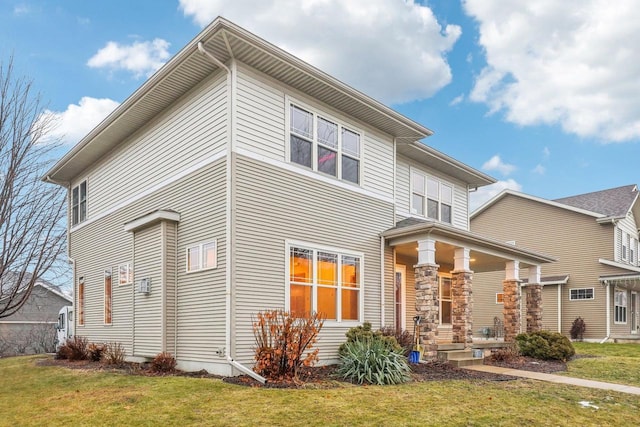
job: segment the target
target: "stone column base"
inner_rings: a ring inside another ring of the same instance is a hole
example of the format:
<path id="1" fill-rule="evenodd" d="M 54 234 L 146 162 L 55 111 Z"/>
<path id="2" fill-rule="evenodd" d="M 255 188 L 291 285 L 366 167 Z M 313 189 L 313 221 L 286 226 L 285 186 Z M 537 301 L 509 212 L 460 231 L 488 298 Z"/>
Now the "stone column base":
<path id="1" fill-rule="evenodd" d="M 515 338 L 520 332 L 521 327 L 520 304 L 520 293 L 519 280 L 503 280 L 503 305 L 504 327 L 504 342 L 515 342 Z"/>
<path id="2" fill-rule="evenodd" d="M 419 324 L 419 341 L 423 351 L 422 355 L 424 359 L 433 360 L 437 358 L 437 330 L 439 323 L 439 312 L 438 289 L 437 274 L 439 266 L 435 264 L 420 264 L 414 266 L 415 274 L 416 314 L 420 316 L 421 320 Z"/>
<path id="3" fill-rule="evenodd" d="M 466 348 L 472 347 L 473 342 L 473 326 L 472 307 L 473 303 L 472 292 L 472 277 L 473 273 L 470 271 L 454 271 L 452 274 L 451 293 L 452 291 L 452 339 L 453 343 L 464 343 Z"/>
<path id="4" fill-rule="evenodd" d="M 527 324 L 526 329 L 527 333 L 536 332 L 542 330 L 542 314 L 543 310 L 542 297 L 542 285 L 538 284 L 530 284 L 526 287 L 527 299 L 526 297 L 527 313 Z"/>

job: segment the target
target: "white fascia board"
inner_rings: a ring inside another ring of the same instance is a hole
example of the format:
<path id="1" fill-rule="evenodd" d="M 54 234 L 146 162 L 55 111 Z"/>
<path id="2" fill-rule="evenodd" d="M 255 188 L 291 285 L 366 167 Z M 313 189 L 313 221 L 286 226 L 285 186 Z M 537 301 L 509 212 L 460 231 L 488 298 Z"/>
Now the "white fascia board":
<path id="1" fill-rule="evenodd" d="M 601 219 L 606 218 L 606 216 L 594 212 L 549 200 L 509 189 L 506 189 L 482 205 L 477 209 L 469 214 L 469 218 L 472 219 L 502 198 L 508 195 L 511 195 L 552 206 L 593 217 L 597 219 Z"/>
<path id="2" fill-rule="evenodd" d="M 144 216 L 129 222 L 124 225 L 124 231 L 131 232 L 163 220 L 175 222 L 180 222 L 180 215 L 178 212 L 163 210 L 159 210 L 150 213 Z"/>
<path id="3" fill-rule="evenodd" d="M 636 267 L 628 264 L 625 264 L 605 259 L 601 258 L 598 261 L 599 263 L 610 266 L 615 267 L 634 272 L 636 272 L 640 273 L 640 267 Z"/>

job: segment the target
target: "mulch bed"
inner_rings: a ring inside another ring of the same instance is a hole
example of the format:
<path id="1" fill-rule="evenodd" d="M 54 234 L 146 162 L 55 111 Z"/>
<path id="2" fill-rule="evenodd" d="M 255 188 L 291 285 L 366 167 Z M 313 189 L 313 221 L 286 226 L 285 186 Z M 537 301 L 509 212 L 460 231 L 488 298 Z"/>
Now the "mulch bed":
<path id="1" fill-rule="evenodd" d="M 312 367 L 304 367 L 300 373 L 298 381 L 285 380 L 279 381 L 271 381 L 264 385 L 246 375 L 231 377 L 223 377 L 211 374 L 204 370 L 196 372 L 189 372 L 177 371 L 167 374 L 152 372 L 146 364 L 126 363 L 116 366 L 105 365 L 99 362 L 58 360 L 51 357 L 38 360 L 38 365 L 47 366 L 60 366 L 73 369 L 113 372 L 118 372 L 132 375 L 159 376 L 173 375 L 197 378 L 218 378 L 227 383 L 251 387 L 282 388 L 331 388 L 338 387 L 345 382 L 336 375 L 336 365 Z M 511 376 L 468 370 L 455 367 L 445 362 L 435 361 L 426 363 L 411 364 L 411 379 L 416 382 L 431 381 L 465 380 L 472 381 L 507 381 L 517 379 Z M 523 357 L 513 357 L 505 360 L 486 359 L 484 364 L 524 370 L 547 373 L 567 371 L 566 363 L 559 361 L 546 361 Z"/>

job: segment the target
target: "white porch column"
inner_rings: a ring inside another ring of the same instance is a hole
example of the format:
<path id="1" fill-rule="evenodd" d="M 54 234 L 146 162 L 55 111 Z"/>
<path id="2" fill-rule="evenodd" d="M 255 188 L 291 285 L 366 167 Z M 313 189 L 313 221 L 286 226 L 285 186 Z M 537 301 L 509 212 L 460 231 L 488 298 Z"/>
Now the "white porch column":
<path id="1" fill-rule="evenodd" d="M 505 280 L 519 280 L 519 261 L 510 261 L 506 262 L 506 266 L 505 271 L 506 275 Z"/>
<path id="2" fill-rule="evenodd" d="M 466 248 L 456 248 L 454 255 L 454 267 L 453 272 L 463 271 L 470 271 L 469 264 L 470 266 L 470 249 Z"/>
<path id="3" fill-rule="evenodd" d="M 418 265 L 435 265 L 435 240 L 431 239 L 418 240 Z"/>

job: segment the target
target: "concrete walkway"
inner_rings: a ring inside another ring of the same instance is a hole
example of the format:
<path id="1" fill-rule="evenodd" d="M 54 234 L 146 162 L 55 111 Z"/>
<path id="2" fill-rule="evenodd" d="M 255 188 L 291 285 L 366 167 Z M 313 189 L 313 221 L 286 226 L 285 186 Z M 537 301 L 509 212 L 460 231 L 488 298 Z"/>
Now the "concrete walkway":
<path id="1" fill-rule="evenodd" d="M 464 369 L 493 373 L 550 382 L 591 388 L 607 390 L 637 395 L 640 395 L 640 387 L 630 386 L 604 382 L 582 379 L 565 376 L 543 373 L 486 365 L 465 366 Z"/>

